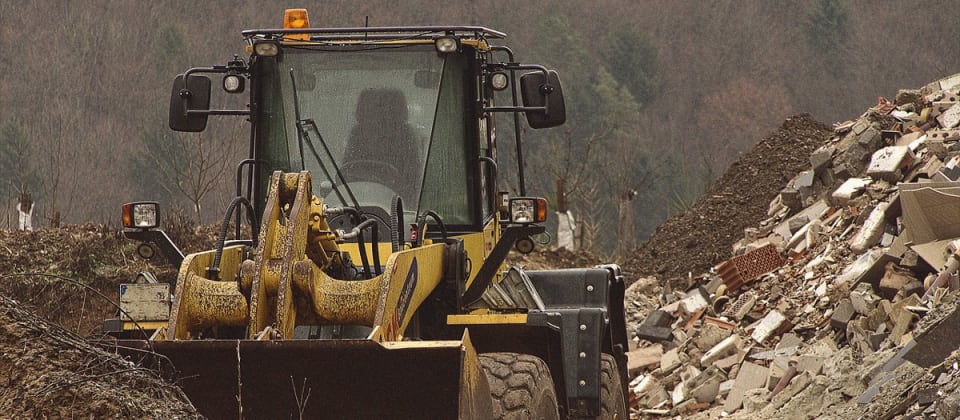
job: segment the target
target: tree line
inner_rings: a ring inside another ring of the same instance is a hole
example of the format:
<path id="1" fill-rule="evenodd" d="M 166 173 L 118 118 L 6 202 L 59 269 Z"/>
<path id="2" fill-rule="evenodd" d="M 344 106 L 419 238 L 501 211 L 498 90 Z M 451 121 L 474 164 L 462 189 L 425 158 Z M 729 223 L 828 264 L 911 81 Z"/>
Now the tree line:
<path id="1" fill-rule="evenodd" d="M 477 0 L 440 6 L 424 0 L 334 1 L 304 3 L 314 26 L 473 24 L 504 30 L 520 61 L 542 63 L 560 72 L 567 98 L 568 124 L 560 129 L 524 132 L 529 192 L 547 197 L 556 210 L 570 210 L 579 220 L 583 247 L 606 254 L 626 254 L 665 218 L 687 208 L 729 164 L 793 113 L 808 112 L 825 122 L 853 119 L 880 96 L 892 97 L 898 88 L 914 88 L 960 70 L 960 58 L 950 50 L 960 28 L 953 24 L 960 10 L 937 2 L 927 8 L 895 1 L 879 7 L 873 2 L 852 0 L 669 2 L 622 0 L 600 0 L 593 2 Z M 245 126 L 239 119 L 211 119 L 211 129 L 199 135 L 175 133 L 166 128 L 166 109 L 172 77 L 192 65 L 220 64 L 243 51 L 240 30 L 280 26 L 283 6 L 263 1 L 188 1 L 114 2 L 106 0 L 42 1 L 0 4 L 0 95 L 0 228 L 12 227 L 17 197 L 28 192 L 36 203 L 34 226 L 50 223 L 113 222 L 120 204 L 130 200 L 159 200 L 165 208 L 182 207 L 200 222 L 215 222 L 233 194 L 234 165 L 246 154 Z M 512 154 L 501 152 L 501 168 L 515 168 Z M 505 170 L 501 188 L 514 189 L 517 181 Z M 501 144 L 513 143 L 509 133 L 501 132 Z"/>

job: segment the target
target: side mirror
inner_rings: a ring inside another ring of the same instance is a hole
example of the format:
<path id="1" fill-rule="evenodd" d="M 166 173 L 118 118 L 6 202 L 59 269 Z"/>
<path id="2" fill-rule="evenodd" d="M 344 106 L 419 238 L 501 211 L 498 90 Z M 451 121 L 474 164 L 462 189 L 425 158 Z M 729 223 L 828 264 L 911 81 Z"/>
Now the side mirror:
<path id="1" fill-rule="evenodd" d="M 556 71 L 548 69 L 546 79 L 544 73 L 539 71 L 523 74 L 520 79 L 520 84 L 522 99 L 525 107 L 546 107 L 546 111 L 525 111 L 526 117 L 530 126 L 535 129 L 554 127 L 565 123 L 565 105 L 560 80 Z"/>
<path id="2" fill-rule="evenodd" d="M 209 111 L 211 90 L 211 81 L 208 76 L 198 75 L 191 75 L 186 83 L 183 74 L 176 76 L 171 93 L 169 111 L 169 126 L 172 130 L 186 132 L 200 132 L 204 130 L 207 124 L 208 114 L 200 113 L 188 115 L 187 111 Z"/>

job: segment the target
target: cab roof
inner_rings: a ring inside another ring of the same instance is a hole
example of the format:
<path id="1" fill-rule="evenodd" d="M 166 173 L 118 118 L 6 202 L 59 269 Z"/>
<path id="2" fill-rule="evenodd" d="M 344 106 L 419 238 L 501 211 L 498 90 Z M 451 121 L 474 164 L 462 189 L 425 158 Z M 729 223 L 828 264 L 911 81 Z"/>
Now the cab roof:
<path id="1" fill-rule="evenodd" d="M 490 39 L 502 39 L 506 37 L 505 33 L 484 27 L 474 26 L 399 26 L 395 27 L 363 27 L 341 28 L 306 28 L 284 29 L 256 29 L 242 31 L 242 35 L 249 40 L 261 39 L 270 40 L 283 40 L 284 36 L 309 34 L 309 41 L 325 43 L 340 41 L 346 41 L 352 43 L 367 41 L 381 42 L 386 41 L 416 41 L 433 40 L 439 37 L 455 37 L 461 40 L 473 40 L 482 41 Z"/>

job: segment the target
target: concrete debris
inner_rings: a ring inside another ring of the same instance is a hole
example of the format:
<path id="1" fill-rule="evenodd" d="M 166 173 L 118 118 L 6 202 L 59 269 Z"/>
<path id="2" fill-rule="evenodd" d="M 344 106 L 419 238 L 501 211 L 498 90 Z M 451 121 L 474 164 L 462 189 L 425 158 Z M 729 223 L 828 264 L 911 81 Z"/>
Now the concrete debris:
<path id="1" fill-rule="evenodd" d="M 659 306 L 633 319 L 639 349 L 631 351 L 631 408 L 634 416 L 685 416 L 747 418 L 957 418 L 960 411 L 960 334 L 955 334 L 960 314 L 960 80 L 960 73 L 915 90 L 900 90 L 894 102 L 883 99 L 857 119 L 834 125 L 834 137 L 810 154 L 810 166 L 788 181 L 769 204 L 766 221 L 745 229 L 730 258 L 716 265 L 710 273 L 691 273 L 688 289 L 656 296 Z"/>

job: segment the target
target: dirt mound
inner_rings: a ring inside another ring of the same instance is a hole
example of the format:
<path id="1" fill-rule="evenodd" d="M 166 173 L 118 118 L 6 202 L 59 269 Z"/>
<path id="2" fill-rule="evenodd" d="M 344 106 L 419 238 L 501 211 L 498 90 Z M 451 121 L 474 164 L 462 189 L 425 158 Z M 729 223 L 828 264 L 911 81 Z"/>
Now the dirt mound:
<path id="1" fill-rule="evenodd" d="M 177 387 L 163 381 L 155 372 L 137 367 L 87 342 L 103 336 L 103 320 L 115 316 L 119 283 L 133 281 L 139 271 L 152 271 L 163 281 L 172 281 L 177 273 L 172 267 L 155 266 L 136 256 L 135 243 L 125 239 L 117 229 L 101 225 L 68 225 L 58 229 L 41 229 L 33 232 L 0 231 L 0 266 L 7 267 L 0 276 L 0 383 L 6 384 L 0 394 L 0 411 L 11 418 L 63 418 L 77 415 L 98 418 L 198 418 L 196 411 Z M 212 242 L 214 228 L 189 228 L 174 232 L 201 247 Z"/>
<path id="2" fill-rule="evenodd" d="M 818 147 L 828 142 L 833 132 L 831 128 L 805 113 L 787 119 L 776 132 L 760 142 L 749 152 L 736 161 L 714 185 L 684 213 L 671 218 L 659 226 L 653 235 L 634 252 L 623 264 L 632 273 L 642 275 L 655 275 L 676 284 L 691 272 L 696 275 L 731 257 L 731 246 L 744 236 L 744 228 L 756 226 L 767 217 L 768 204 L 797 173 L 810 165 L 809 156 Z M 626 280 L 633 282 L 635 277 Z"/>
<path id="3" fill-rule="evenodd" d="M 160 379 L 154 372 L 135 366 L 115 355 L 102 351 L 76 335 L 44 320 L 15 300 L 0 295 L 0 383 L 4 384 L 0 397 L 0 411 L 10 418 L 67 418 L 76 415 L 93 418 L 198 418 L 196 411 L 178 388 Z"/>
<path id="4" fill-rule="evenodd" d="M 515 253 L 508 254 L 507 261 L 508 264 L 518 266 L 528 270 L 535 270 L 590 267 L 597 265 L 612 262 L 604 260 L 602 257 L 583 251 L 570 251 L 564 248 L 548 247 L 541 247 L 526 255 Z"/>

